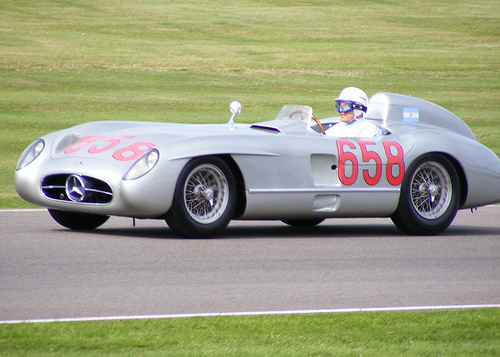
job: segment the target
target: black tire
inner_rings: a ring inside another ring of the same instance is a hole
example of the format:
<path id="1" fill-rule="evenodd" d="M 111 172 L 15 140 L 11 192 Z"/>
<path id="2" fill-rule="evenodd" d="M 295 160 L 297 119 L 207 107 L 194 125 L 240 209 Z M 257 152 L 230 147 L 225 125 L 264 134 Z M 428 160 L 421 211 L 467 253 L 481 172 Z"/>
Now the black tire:
<path id="1" fill-rule="evenodd" d="M 230 168 L 222 159 L 215 157 L 203 157 L 194 159 L 187 164 L 182 170 L 176 185 L 173 202 L 171 207 L 165 218 L 168 225 L 175 233 L 188 238 L 209 238 L 221 233 L 227 226 L 234 215 L 236 204 L 236 182 Z"/>
<path id="2" fill-rule="evenodd" d="M 295 227 L 313 227 L 323 222 L 325 220 L 321 218 L 319 219 L 300 219 L 282 220 L 282 222 L 288 225 Z"/>
<path id="3" fill-rule="evenodd" d="M 419 158 L 412 163 L 405 174 L 401 188 L 400 198 L 397 210 L 391 217 L 395 225 L 405 233 L 413 235 L 435 235 L 441 233 L 451 224 L 458 210 L 460 198 L 460 188 L 459 179 L 455 168 L 451 162 L 443 156 L 438 154 L 429 154 Z"/>
<path id="4" fill-rule="evenodd" d="M 100 226 L 106 222 L 109 218 L 109 216 L 93 214 L 79 213 L 63 211 L 52 209 L 48 209 L 49 213 L 56 222 L 65 227 L 74 230 L 91 230 L 96 228 Z"/>

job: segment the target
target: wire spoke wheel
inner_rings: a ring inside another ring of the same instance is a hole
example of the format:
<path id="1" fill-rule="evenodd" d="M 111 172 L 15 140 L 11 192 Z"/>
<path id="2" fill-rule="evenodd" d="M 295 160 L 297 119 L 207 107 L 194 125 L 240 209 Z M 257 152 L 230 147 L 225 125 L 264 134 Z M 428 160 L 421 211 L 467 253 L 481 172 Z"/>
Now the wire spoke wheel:
<path id="1" fill-rule="evenodd" d="M 206 164 L 196 167 L 188 177 L 185 183 L 184 190 L 184 201 L 187 210 L 192 219 L 199 223 L 208 224 L 216 221 L 225 211 L 229 201 L 229 184 L 224 174 L 217 166 L 210 164 Z"/>
<path id="2" fill-rule="evenodd" d="M 390 216 L 396 226 L 406 233 L 416 235 L 432 235 L 441 233 L 451 224 L 459 207 L 461 186 L 456 168 L 449 159 L 439 154 L 427 154 L 415 160 L 410 166 L 405 174 L 401 188 L 400 199 L 396 211 Z"/>
<path id="3" fill-rule="evenodd" d="M 237 185 L 231 168 L 223 159 L 216 157 L 199 157 L 188 162 L 181 172 L 178 179 L 171 208 L 165 215 L 165 219 L 169 227 L 176 233 L 184 237 L 197 238 L 209 238 L 221 233 L 226 227 L 234 215 L 236 208 Z"/>
<path id="4" fill-rule="evenodd" d="M 449 175 L 447 171 L 442 165 L 437 162 L 431 161 L 423 164 L 417 168 L 411 182 L 411 199 L 413 206 L 420 216 L 427 219 L 434 219 L 443 215 L 447 210 L 450 204 L 452 196 L 452 183 Z"/>

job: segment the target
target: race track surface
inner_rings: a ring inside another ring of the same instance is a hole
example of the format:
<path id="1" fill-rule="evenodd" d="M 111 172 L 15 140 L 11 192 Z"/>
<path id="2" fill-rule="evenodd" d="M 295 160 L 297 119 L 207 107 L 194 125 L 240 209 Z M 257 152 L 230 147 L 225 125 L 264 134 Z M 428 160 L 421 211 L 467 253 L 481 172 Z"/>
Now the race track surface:
<path id="1" fill-rule="evenodd" d="M 222 237 L 203 240 L 181 239 L 174 236 L 163 221 L 138 220 L 134 228 L 129 218 L 112 218 L 100 228 L 90 233 L 71 231 L 56 224 L 45 210 L 0 210 L 0 321 L 115 316 L 302 310 L 412 306 L 500 304 L 500 205 L 479 208 L 477 212 L 460 211 L 451 227 L 442 235 L 430 237 L 405 236 L 387 219 L 345 219 L 327 220 L 316 228 L 300 229 L 289 227 L 279 222 L 232 222 Z"/>

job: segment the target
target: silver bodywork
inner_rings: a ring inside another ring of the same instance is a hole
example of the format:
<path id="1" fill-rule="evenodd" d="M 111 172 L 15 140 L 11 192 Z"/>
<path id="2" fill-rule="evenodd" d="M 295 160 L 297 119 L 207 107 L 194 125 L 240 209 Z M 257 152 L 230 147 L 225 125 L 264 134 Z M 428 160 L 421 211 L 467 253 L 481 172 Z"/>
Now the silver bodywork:
<path id="1" fill-rule="evenodd" d="M 448 158 L 456 168 L 460 181 L 460 209 L 500 202 L 500 161 L 493 152 L 478 142 L 466 124 L 447 110 L 425 100 L 389 93 L 378 93 L 370 99 L 367 118 L 386 131 L 384 136 L 372 138 L 335 138 L 322 135 L 312 118 L 312 109 L 304 106 L 286 106 L 276 119 L 251 125 L 234 123 L 233 117 L 228 124 L 205 125 L 115 121 L 87 123 L 49 134 L 41 138 L 46 145 L 37 158 L 15 172 L 15 189 L 23 199 L 36 205 L 63 211 L 148 218 L 162 218 L 171 207 L 178 176 L 192 158 L 215 156 L 226 160 L 237 178 L 239 191 L 234 219 L 306 219 L 340 217 L 390 216 L 398 207 L 403 176 L 413 161 L 429 153 L 438 153 Z M 124 179 L 134 163 L 152 149 L 159 151 L 159 157 L 153 168 L 138 178 Z M 339 117 L 321 119 L 323 126 L 328 127 L 338 122 Z M 91 196 L 95 193 L 105 197 L 88 201 L 83 196 Z"/>

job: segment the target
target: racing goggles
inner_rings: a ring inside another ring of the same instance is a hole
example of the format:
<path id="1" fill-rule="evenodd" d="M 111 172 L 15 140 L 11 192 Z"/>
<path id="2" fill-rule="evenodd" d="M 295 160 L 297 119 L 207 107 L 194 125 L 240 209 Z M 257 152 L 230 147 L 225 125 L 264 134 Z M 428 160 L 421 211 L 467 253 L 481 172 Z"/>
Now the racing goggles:
<path id="1" fill-rule="evenodd" d="M 340 101 L 335 101 L 335 110 L 339 112 L 340 113 L 346 113 L 355 109 L 361 110 L 365 112 L 366 112 L 367 108 L 363 105 L 355 102 L 339 100 Z"/>

